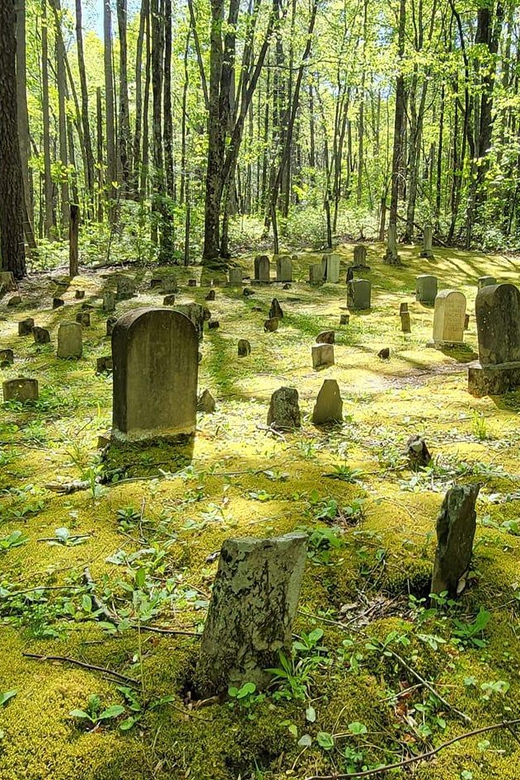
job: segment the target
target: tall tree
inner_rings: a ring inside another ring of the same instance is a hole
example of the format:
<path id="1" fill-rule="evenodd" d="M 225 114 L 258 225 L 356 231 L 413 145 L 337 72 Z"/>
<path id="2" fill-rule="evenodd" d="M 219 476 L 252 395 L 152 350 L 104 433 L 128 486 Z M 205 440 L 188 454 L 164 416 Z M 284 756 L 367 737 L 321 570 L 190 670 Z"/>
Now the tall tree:
<path id="1" fill-rule="evenodd" d="M 89 106 L 87 81 L 84 52 L 82 22 L 82 0 L 76 0 L 75 4 L 76 20 L 76 42 L 78 61 L 78 68 L 80 81 L 81 103 L 81 119 L 86 163 L 85 178 L 86 189 L 91 198 L 93 194 L 95 177 L 94 172 L 94 159 L 89 118 Z"/>

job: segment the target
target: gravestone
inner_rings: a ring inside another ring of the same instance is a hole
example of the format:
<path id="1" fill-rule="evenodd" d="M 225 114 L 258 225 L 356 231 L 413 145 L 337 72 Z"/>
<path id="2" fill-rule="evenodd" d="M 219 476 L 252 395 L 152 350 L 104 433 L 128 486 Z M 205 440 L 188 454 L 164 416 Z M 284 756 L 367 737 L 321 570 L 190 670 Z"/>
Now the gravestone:
<path id="1" fill-rule="evenodd" d="M 257 283 L 270 283 L 270 262 L 268 256 L 264 255 L 257 255 L 254 260 L 254 281 Z"/>
<path id="2" fill-rule="evenodd" d="M 34 326 L 32 330 L 33 337 L 36 344 L 43 344 L 50 343 L 50 334 L 49 330 L 38 326 Z"/>
<path id="3" fill-rule="evenodd" d="M 215 301 L 216 295 L 216 293 L 214 289 L 211 289 L 205 297 L 205 300 L 208 301 Z"/>
<path id="4" fill-rule="evenodd" d="M 292 261 L 290 255 L 282 255 L 276 258 L 276 277 L 278 282 L 292 282 Z"/>
<path id="5" fill-rule="evenodd" d="M 312 360 L 313 368 L 316 370 L 334 365 L 334 345 L 330 344 L 316 344 L 311 347 Z"/>
<path id="6" fill-rule="evenodd" d="M 208 328 L 209 330 L 216 329 L 220 327 L 220 324 L 218 320 L 210 320 L 208 323 Z"/>
<path id="7" fill-rule="evenodd" d="M 84 299 L 85 297 L 85 292 L 86 291 L 77 289 L 75 292 L 75 299 L 80 300 Z"/>
<path id="8" fill-rule="evenodd" d="M 57 354 L 58 358 L 79 358 L 82 354 L 82 326 L 75 322 L 62 322 L 59 326 L 57 340 Z"/>
<path id="9" fill-rule="evenodd" d="M 197 411 L 201 411 L 205 413 L 211 413 L 215 412 L 216 408 L 216 404 L 215 400 L 211 394 L 209 390 L 205 389 L 200 396 L 197 401 Z"/>
<path id="10" fill-rule="evenodd" d="M 126 300 L 131 298 L 135 296 L 135 284 L 133 280 L 128 277 L 121 276 L 116 278 L 116 294 L 117 300 Z"/>
<path id="11" fill-rule="evenodd" d="M 423 232 L 423 247 L 420 256 L 424 258 L 434 258 L 433 247 L 433 227 L 430 225 L 425 225 Z"/>
<path id="12" fill-rule="evenodd" d="M 54 297 L 52 301 L 52 308 L 53 310 L 61 307 L 64 306 L 64 299 Z"/>
<path id="13" fill-rule="evenodd" d="M 399 311 L 400 315 L 409 311 L 408 304 L 407 302 L 401 302 Z"/>
<path id="14" fill-rule="evenodd" d="M 14 307 L 19 305 L 22 303 L 22 299 L 20 295 L 14 295 L 9 298 L 7 302 L 7 306 L 10 307 Z"/>
<path id="15" fill-rule="evenodd" d="M 187 316 L 195 327 L 199 340 L 203 340 L 203 326 L 205 321 L 209 321 L 211 317 L 211 314 L 208 308 L 199 304 L 193 302 L 188 304 L 177 305 L 176 310 Z"/>
<path id="16" fill-rule="evenodd" d="M 104 311 L 108 313 L 114 311 L 116 306 L 116 297 L 113 291 L 105 291 L 103 295 L 103 302 L 102 306 Z"/>
<path id="17" fill-rule="evenodd" d="M 340 325 L 348 325 L 350 320 L 350 316 L 347 314 L 341 314 L 340 317 Z"/>
<path id="18" fill-rule="evenodd" d="M 333 379 L 325 379 L 318 394 L 315 405 L 313 410 L 312 421 L 315 425 L 320 425 L 333 422 L 338 422 L 342 421 L 342 410 L 343 406 L 338 383 Z"/>
<path id="19" fill-rule="evenodd" d="M 114 316 L 107 318 L 106 323 L 106 335 L 111 337 L 113 330 L 118 318 Z"/>
<path id="20" fill-rule="evenodd" d="M 479 365 L 468 369 L 468 391 L 475 396 L 492 395 L 500 395 L 511 391 L 520 386 L 520 292 L 517 287 L 511 284 L 501 284 L 482 287 L 477 293 L 475 306 L 479 357 Z"/>
<path id="21" fill-rule="evenodd" d="M 290 429 L 301 426 L 301 421 L 298 392 L 295 388 L 281 387 L 272 394 L 269 408 L 267 416 L 267 425 L 280 429 Z"/>
<path id="22" fill-rule="evenodd" d="M 324 280 L 323 267 L 321 263 L 317 264 L 312 264 L 309 268 L 309 283 L 312 285 L 317 285 L 323 283 Z"/>
<path id="23" fill-rule="evenodd" d="M 163 297 L 163 305 L 166 306 L 172 306 L 175 304 L 176 296 L 175 294 L 169 294 Z"/>
<path id="24" fill-rule="evenodd" d="M 245 357 L 251 354 L 251 346 L 249 341 L 245 339 L 240 339 L 238 342 L 238 357 Z"/>
<path id="25" fill-rule="evenodd" d="M 341 258 L 339 254 L 333 253 L 323 255 L 322 262 L 322 277 L 326 282 L 333 283 L 337 283 L 339 280 Z"/>
<path id="26" fill-rule="evenodd" d="M 21 336 L 29 335 L 32 333 L 34 326 L 34 318 L 27 318 L 18 322 L 18 335 Z"/>
<path id="27" fill-rule="evenodd" d="M 462 292 L 451 290 L 443 290 L 436 297 L 435 302 L 433 324 L 433 346 L 438 347 L 462 344 L 464 335 L 464 326 L 466 310 L 466 298 Z"/>
<path id="28" fill-rule="evenodd" d="M 279 653 L 284 652 L 289 658 L 292 644 L 292 630 L 306 558 L 307 537 L 306 533 L 296 532 L 278 538 L 264 539 L 249 538 L 227 539 L 223 544 L 201 642 L 200 654 L 195 674 L 197 690 L 204 696 L 226 693 L 230 685 L 239 688 L 246 682 L 252 683 L 260 689 L 270 683 L 273 674 L 265 670 L 279 665 Z"/>
<path id="29" fill-rule="evenodd" d="M 347 304 L 349 309 L 354 310 L 365 310 L 371 308 L 371 285 L 370 281 L 361 279 L 354 279 L 347 284 Z"/>
<path id="30" fill-rule="evenodd" d="M 14 351 L 11 349 L 0 349 L 0 367 L 6 367 L 12 365 L 14 361 Z"/>
<path id="31" fill-rule="evenodd" d="M 409 438 L 407 442 L 407 449 L 406 453 L 408 460 L 408 465 L 411 470 L 416 471 L 420 468 L 426 467 L 431 461 L 431 455 L 425 441 L 421 436 L 416 434 Z"/>
<path id="32" fill-rule="evenodd" d="M 38 400 L 39 395 L 38 390 L 38 380 L 20 377 L 18 378 L 4 381 L 2 385 L 3 389 L 3 395 L 4 401 L 14 400 L 19 402 L 34 401 Z"/>
<path id="33" fill-rule="evenodd" d="M 464 326 L 464 330 L 468 330 L 469 329 L 470 321 L 470 317 L 469 313 L 466 313 L 465 317 Z"/>
<path id="34" fill-rule="evenodd" d="M 196 287 L 197 285 L 197 280 L 194 278 L 190 278 L 192 279 L 188 279 L 188 287 Z"/>
<path id="35" fill-rule="evenodd" d="M 354 252 L 353 269 L 362 269 L 366 270 L 368 267 L 366 263 L 367 251 L 366 246 L 360 244 L 354 246 Z"/>
<path id="36" fill-rule="evenodd" d="M 113 374 L 113 426 L 112 435 L 115 440 L 132 441 L 162 438 L 168 439 L 195 432 L 196 422 L 198 355 L 197 331 L 189 318 L 179 312 L 161 308 L 140 308 L 124 314 L 115 324 L 112 336 Z"/>
<path id="37" fill-rule="evenodd" d="M 178 286 L 177 277 L 173 274 L 168 274 L 162 278 L 161 291 L 164 294 L 170 294 L 178 292 Z"/>
<path id="38" fill-rule="evenodd" d="M 107 373 L 113 371 L 113 360 L 111 355 L 109 356 L 104 356 L 97 358 L 96 363 L 96 373 Z"/>
<path id="39" fill-rule="evenodd" d="M 416 278 L 416 300 L 424 304 L 433 305 L 437 296 L 438 284 L 437 277 L 430 275 L 421 275 Z"/>
<path id="40" fill-rule="evenodd" d="M 321 344 L 335 344 L 335 332 L 331 330 L 327 330 L 329 331 L 324 331 L 320 332 L 316 338 L 316 343 Z"/>
<path id="41" fill-rule="evenodd" d="M 283 316 L 283 311 L 277 299 L 273 298 L 269 311 L 269 319 L 275 318 L 282 319 L 284 315 Z"/>
<path id="42" fill-rule="evenodd" d="M 411 317 L 409 311 L 405 311 L 400 314 L 401 324 L 401 328 L 402 332 L 407 334 L 411 333 Z"/>
<path id="43" fill-rule="evenodd" d="M 437 544 L 431 587 L 431 592 L 437 594 L 447 591 L 450 597 L 458 595 L 463 591 L 466 583 L 466 576 L 470 568 L 476 524 L 476 515 L 475 506 L 480 487 L 479 483 L 462 486 L 455 486 L 446 493 L 441 509 L 436 522 Z"/>
<path id="44" fill-rule="evenodd" d="M 162 277 L 152 277 L 150 281 L 150 289 L 159 288 L 162 286 L 163 281 Z"/>
<path id="45" fill-rule="evenodd" d="M 496 278 L 492 276 L 483 276 L 478 278 L 478 288 L 480 289 L 486 286 L 496 285 L 497 283 Z"/>
<path id="46" fill-rule="evenodd" d="M 91 323 L 91 315 L 89 311 L 82 310 L 76 313 L 76 322 L 86 327 L 90 327 Z"/>
<path id="47" fill-rule="evenodd" d="M 266 320 L 265 319 L 264 326 L 264 331 L 267 332 L 273 332 L 277 331 L 279 326 L 279 322 L 278 318 L 274 317 L 273 317 Z"/>
<path id="48" fill-rule="evenodd" d="M 241 268 L 230 268 L 228 274 L 228 282 L 229 286 L 241 286 L 243 278 L 243 272 Z"/>

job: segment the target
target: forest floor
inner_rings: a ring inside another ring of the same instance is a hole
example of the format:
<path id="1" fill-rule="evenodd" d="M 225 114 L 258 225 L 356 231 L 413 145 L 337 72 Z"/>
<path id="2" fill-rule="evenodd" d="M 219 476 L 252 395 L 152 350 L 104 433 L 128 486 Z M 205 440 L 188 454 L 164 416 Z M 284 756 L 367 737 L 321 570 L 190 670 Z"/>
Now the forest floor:
<path id="1" fill-rule="evenodd" d="M 349 326 L 338 326 L 346 306 L 345 269 L 352 259 L 352 246 L 339 247 L 345 261 L 339 285 L 308 286 L 308 268 L 318 255 L 299 254 L 292 286 L 254 286 L 251 298 L 238 289 L 216 287 L 216 300 L 207 304 L 221 328 L 204 332 L 198 390 L 209 389 L 218 403 L 215 414 L 199 414 L 192 462 L 176 473 L 167 448 L 150 448 L 118 474 L 124 481 L 101 485 L 96 480 L 103 470 L 96 438 L 111 427 L 112 376 L 95 374 L 96 358 L 111 353 L 100 298 L 115 270 L 85 271 L 64 292 L 65 306 L 50 309 L 58 273 L 33 275 L 20 286 L 23 304 L 10 309 L 0 300 L 0 348 L 14 348 L 15 364 L 0 371 L 2 381 L 22 375 L 38 378 L 41 398 L 33 404 L 2 403 L 0 425 L 0 780 L 97 780 L 171 778 L 202 780 L 271 780 L 347 775 L 407 759 L 473 730 L 520 717 L 520 476 L 518 472 L 520 391 L 500 398 L 475 398 L 467 393 L 467 362 L 476 358 L 475 320 L 472 314 L 465 349 L 452 353 L 428 348 L 434 311 L 414 301 L 416 274 L 437 274 L 440 288 L 462 290 L 472 313 L 479 275 L 492 274 L 502 281 L 518 282 L 518 259 L 435 248 L 435 260 L 420 259 L 418 246 L 401 248 L 403 268 L 383 266 L 381 244 L 367 247 L 373 298 L 370 312 L 351 313 Z M 226 701 L 190 702 L 190 683 L 220 546 L 228 536 L 274 536 L 298 529 L 310 532 L 308 558 L 295 626 L 296 644 L 284 672 L 265 694 L 252 691 Z M 427 602 L 435 545 L 435 520 L 445 492 L 454 480 L 481 483 L 473 565 L 468 588 L 457 603 Z M 520 733 L 501 728 L 458 741 L 434 756 L 386 776 L 412 775 L 419 780 L 520 779 Z M 270 394 L 282 385 L 298 388 L 303 428 L 277 437 L 265 429 Z M 84 302 L 92 304 L 92 327 L 84 329 L 84 356 L 75 362 L 56 359 L 56 335 L 59 322 L 73 319 Z M 314 401 L 324 379 L 337 379 L 343 399 L 344 424 L 319 428 L 310 423 Z M 117 314 L 138 306 L 162 305 L 162 296 L 149 287 L 153 269 L 132 267 L 123 270 L 137 281 L 139 296 L 117 304 Z M 208 281 L 201 268 L 175 269 L 181 288 L 177 303 L 204 302 Z M 325 328 L 336 330 L 335 365 L 319 372 L 312 370 L 311 345 Z M 403 452 L 412 433 L 424 436 L 434 460 L 417 474 L 408 470 Z M 17 334 L 17 322 L 26 316 L 51 331 L 51 344 L 40 346 Z M 276 333 L 264 333 L 263 326 L 273 296 L 279 299 L 285 315 Z M 89 482 L 89 489 L 61 496 L 46 485 L 77 480 Z M 413 333 L 400 332 L 399 303 L 409 302 Z M 238 338 L 251 341 L 251 356 L 237 358 Z M 390 361 L 376 357 L 382 346 L 391 348 Z M 196 276 L 203 285 L 188 289 L 186 279 Z M 249 274 L 252 256 L 238 260 Z M 75 300 L 74 290 L 85 289 L 85 301 Z M 87 668 L 53 658 L 80 660 Z M 152 627 L 187 633 L 161 633 Z"/>

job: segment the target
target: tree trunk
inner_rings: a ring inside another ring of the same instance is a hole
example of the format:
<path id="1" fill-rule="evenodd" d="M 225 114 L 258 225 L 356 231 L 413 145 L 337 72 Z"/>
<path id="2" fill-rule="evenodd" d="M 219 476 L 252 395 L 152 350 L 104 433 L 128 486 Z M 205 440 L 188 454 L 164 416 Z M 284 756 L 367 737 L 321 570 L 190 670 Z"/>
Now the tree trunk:
<path id="1" fill-rule="evenodd" d="M 92 199 L 93 195 L 95 178 L 94 173 L 94 158 L 90 131 L 89 116 L 88 91 L 84 55 L 82 23 L 82 9 L 81 0 L 76 0 L 75 4 L 76 14 L 76 40 L 81 97 L 81 121 L 86 163 L 85 176 L 85 184 L 89 199 Z"/>
<path id="2" fill-rule="evenodd" d="M 45 202 L 44 235 L 50 239 L 55 222 L 54 215 L 53 192 L 53 184 L 51 170 L 50 120 L 49 95 L 48 45 L 48 31 L 47 0 L 42 0 L 41 45 L 42 83 L 42 99 L 43 133 L 44 173 L 44 198 Z"/>
<path id="3" fill-rule="evenodd" d="M 67 81 L 65 60 L 66 54 L 61 33 L 58 29 L 55 36 L 57 85 L 58 97 L 58 118 L 59 140 L 59 157 L 62 168 L 60 179 L 60 193 L 61 229 L 62 232 L 67 228 L 69 215 L 68 158 L 67 125 L 66 105 L 67 89 Z M 60 5 L 60 0 L 53 0 L 58 14 L 59 19 Z"/>
<path id="4" fill-rule="evenodd" d="M 31 248 L 36 248 L 33 231 L 34 217 L 33 189 L 32 184 L 32 173 L 29 168 L 29 159 L 31 155 L 27 98 L 26 59 L 26 23 L 25 0 L 18 0 L 16 14 L 16 57 L 18 129 L 23 177 L 24 197 L 27 223 L 26 230 L 26 237 Z"/>
<path id="5" fill-rule="evenodd" d="M 115 135 L 114 90 L 112 59 L 112 22 L 110 0 L 104 0 L 104 14 L 103 18 L 104 28 L 104 67 L 105 89 L 105 117 L 106 139 L 107 175 L 107 196 L 109 200 L 108 214 L 110 223 L 114 223 L 117 215 L 116 203 L 117 195 L 117 165 Z"/>
<path id="6" fill-rule="evenodd" d="M 78 275 L 79 269 L 79 225 L 80 217 L 79 206 L 71 203 L 70 208 L 69 233 L 69 276 L 73 278 Z"/>
<path id="7" fill-rule="evenodd" d="M 119 155 L 122 179 L 123 195 L 128 196 L 130 188 L 131 170 L 131 147 L 129 113 L 128 81 L 127 28 L 127 0 L 117 0 L 117 12 L 119 39 L 119 81 L 120 85 L 119 92 Z"/>

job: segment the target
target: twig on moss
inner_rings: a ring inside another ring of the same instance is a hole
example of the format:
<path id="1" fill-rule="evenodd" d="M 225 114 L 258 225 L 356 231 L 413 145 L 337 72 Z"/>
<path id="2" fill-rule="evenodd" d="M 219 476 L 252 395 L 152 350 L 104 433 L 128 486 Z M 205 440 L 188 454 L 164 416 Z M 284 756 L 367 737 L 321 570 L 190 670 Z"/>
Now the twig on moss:
<path id="1" fill-rule="evenodd" d="M 45 661 L 57 661 L 74 665 L 90 670 L 100 672 L 114 677 L 133 686 L 139 687 L 140 683 L 135 679 L 123 674 L 107 668 L 94 665 L 75 659 L 68 657 L 49 655 L 43 655 L 25 652 L 21 653 L 25 657 Z"/>
<path id="2" fill-rule="evenodd" d="M 140 631 L 145 631 L 171 635 L 184 635 L 188 636 L 201 637 L 201 633 L 186 630 L 176 629 L 163 628 L 159 627 L 151 626 L 140 624 Z M 132 625 L 131 628 L 137 628 L 137 626 Z"/>
<path id="3" fill-rule="evenodd" d="M 432 757 L 447 747 L 455 743 L 474 736 L 494 730 L 504 728 L 509 730 L 514 726 L 520 724 L 520 718 L 514 720 L 502 722 L 470 731 L 455 737 L 428 751 L 396 763 L 358 772 L 340 773 L 336 773 L 329 775 L 315 775 L 305 778 L 305 780 L 341 780 L 345 778 L 360 778 L 372 776 L 385 773 L 391 770 L 400 768 Z"/>

